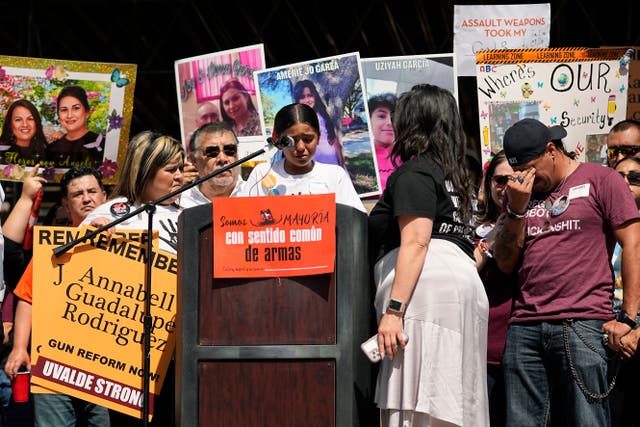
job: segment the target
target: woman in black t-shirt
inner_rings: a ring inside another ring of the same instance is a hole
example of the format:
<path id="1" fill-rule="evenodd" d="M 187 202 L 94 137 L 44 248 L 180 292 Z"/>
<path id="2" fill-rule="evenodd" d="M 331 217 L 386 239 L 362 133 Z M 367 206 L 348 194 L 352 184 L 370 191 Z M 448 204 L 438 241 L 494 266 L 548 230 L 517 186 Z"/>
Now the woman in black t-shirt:
<path id="1" fill-rule="evenodd" d="M 486 361 L 488 302 L 473 259 L 473 241 L 471 233 L 473 185 L 464 166 L 465 142 L 457 103 L 451 93 L 436 86 L 421 84 L 400 95 L 393 118 L 396 140 L 391 156 L 402 161 L 402 165 L 390 175 L 384 192 L 369 216 L 369 234 L 375 259 L 374 276 L 377 288 L 375 306 L 379 321 L 378 332 L 379 350 L 384 356 L 378 377 L 376 401 L 381 410 L 383 426 L 430 425 L 437 420 L 457 425 L 489 426 L 486 380 Z M 410 337 L 406 346 L 402 334 Z"/>

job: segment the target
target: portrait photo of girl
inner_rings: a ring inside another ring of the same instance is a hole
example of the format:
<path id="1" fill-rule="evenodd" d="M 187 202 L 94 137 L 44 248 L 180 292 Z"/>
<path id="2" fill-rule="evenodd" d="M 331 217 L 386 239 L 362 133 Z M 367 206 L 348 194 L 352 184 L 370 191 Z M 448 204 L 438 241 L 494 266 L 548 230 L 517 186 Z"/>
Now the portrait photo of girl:
<path id="1" fill-rule="evenodd" d="M 360 69 L 358 65 L 359 54 L 355 53 L 323 58 L 255 72 L 258 94 L 257 99 L 260 104 L 258 110 L 261 114 L 266 135 L 272 136 L 274 125 L 274 117 L 281 108 L 292 103 L 298 103 L 311 107 L 316 114 L 320 131 L 319 138 L 314 157 L 315 162 L 341 166 L 348 174 L 358 195 L 362 198 L 381 193 L 375 161 L 373 142 L 368 131 L 369 122 L 363 93 Z M 279 151 L 274 154 L 274 160 L 279 160 L 283 154 Z"/>

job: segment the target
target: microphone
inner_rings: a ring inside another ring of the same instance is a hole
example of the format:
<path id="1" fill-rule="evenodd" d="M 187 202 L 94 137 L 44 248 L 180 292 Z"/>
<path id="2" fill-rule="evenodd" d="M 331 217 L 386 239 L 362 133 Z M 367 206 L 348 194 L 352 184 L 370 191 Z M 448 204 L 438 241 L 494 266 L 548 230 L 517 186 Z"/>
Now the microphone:
<path id="1" fill-rule="evenodd" d="M 267 142 L 268 144 L 280 149 L 293 149 L 295 145 L 295 141 L 291 136 L 285 135 L 281 137 L 280 137 L 277 141 L 270 137 L 267 138 Z"/>

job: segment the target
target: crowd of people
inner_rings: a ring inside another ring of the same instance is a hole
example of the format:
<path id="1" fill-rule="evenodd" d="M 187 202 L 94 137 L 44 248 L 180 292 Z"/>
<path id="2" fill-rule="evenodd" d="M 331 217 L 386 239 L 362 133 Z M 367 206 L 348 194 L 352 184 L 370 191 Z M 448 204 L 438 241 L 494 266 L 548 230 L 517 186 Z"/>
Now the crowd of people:
<path id="1" fill-rule="evenodd" d="M 379 353 L 383 355 L 377 374 L 375 397 L 382 426 L 537 426 L 541 425 L 632 426 L 638 423 L 635 407 L 640 368 L 637 352 L 640 336 L 640 184 L 640 123 L 627 119 L 613 126 L 607 137 L 607 165 L 577 161 L 562 143 L 567 133 L 561 126 L 548 127 L 536 119 L 521 119 L 505 131 L 502 151 L 493 154 L 480 176 L 468 168 L 468 146 L 456 100 L 448 90 L 421 83 L 400 95 L 384 94 L 369 99 L 369 110 L 384 190 L 368 214 L 370 268 L 372 273 Z M 101 174 L 90 164 L 71 167 L 61 179 L 61 203 L 74 227 L 84 224 L 100 227 L 167 195 L 154 211 L 153 228 L 159 235 L 159 249 L 178 254 L 178 217 L 184 209 L 215 202 L 215 198 L 335 193 L 336 202 L 368 213 L 345 170 L 335 127 L 314 85 L 303 80 L 293 89 L 293 102 L 275 113 L 272 139 L 293 141 L 274 161 L 259 163 L 243 181 L 239 165 L 176 194 L 182 187 L 238 160 L 238 137 L 261 132 L 251 98 L 240 82 L 232 79 L 221 89 L 219 106 L 208 102 L 199 109 L 196 129 L 185 144 L 164 133 L 144 130 L 131 137 L 116 185 L 105 189 Z M 27 407 L 10 403 L 8 383 L 22 369 L 31 369 L 30 344 L 34 277 L 30 250 L 23 245 L 38 194 L 47 184 L 36 162 L 22 184 L 22 191 L 2 227 L 6 293 L 3 309 L 6 360 L 0 376 L 0 395 L 5 425 L 72 426 L 139 425 L 141 420 L 59 393 L 34 393 Z M 83 159 L 93 159 L 92 144 L 101 138 L 86 128 L 89 109 L 84 91 L 70 85 L 58 95 L 58 114 L 65 133 L 46 141 L 37 109 L 24 99 L 9 107 L 0 141 L 20 156 L 55 161 L 56 146 Z M 151 425 L 173 425 L 173 365 L 171 361 Z M 117 224 L 121 228 L 146 229 L 149 215 L 145 210 Z"/>

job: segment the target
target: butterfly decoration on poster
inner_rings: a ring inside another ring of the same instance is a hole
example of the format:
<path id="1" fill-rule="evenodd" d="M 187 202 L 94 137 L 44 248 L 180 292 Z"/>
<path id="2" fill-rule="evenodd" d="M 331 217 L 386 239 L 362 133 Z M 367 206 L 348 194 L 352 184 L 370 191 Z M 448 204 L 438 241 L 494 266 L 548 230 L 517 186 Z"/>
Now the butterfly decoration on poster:
<path id="1" fill-rule="evenodd" d="M 113 71 L 111 75 L 111 82 L 115 83 L 118 88 L 121 88 L 129 84 L 130 80 L 122 73 L 121 73 L 120 69 L 116 67 Z"/>

